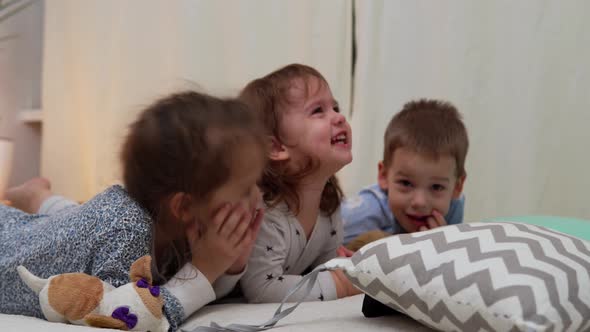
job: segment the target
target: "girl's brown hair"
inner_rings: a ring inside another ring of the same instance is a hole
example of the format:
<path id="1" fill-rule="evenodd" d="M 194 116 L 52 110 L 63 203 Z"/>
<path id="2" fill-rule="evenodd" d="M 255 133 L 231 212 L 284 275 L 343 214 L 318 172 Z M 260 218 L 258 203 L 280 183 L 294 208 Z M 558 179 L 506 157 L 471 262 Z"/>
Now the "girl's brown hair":
<path id="1" fill-rule="evenodd" d="M 268 133 L 282 143 L 280 124 L 285 107 L 301 101 L 293 99 L 289 92 L 296 80 L 302 80 L 308 88 L 305 92 L 304 98 L 308 98 L 310 84 L 309 79 L 317 79 L 322 84 L 328 85 L 326 79 L 314 68 L 300 64 L 290 64 L 263 77 L 252 81 L 241 91 L 240 98 L 253 109 L 260 112 Z M 283 200 L 294 204 L 291 208 L 298 214 L 300 199 L 296 190 L 300 180 L 311 172 L 315 170 L 318 165 L 317 161 L 310 160 L 306 166 L 295 172 L 289 170 L 285 162 L 270 161 L 264 171 L 260 186 L 263 193 L 263 199 L 271 208 Z M 320 205 L 320 210 L 324 213 L 330 215 L 339 207 L 343 194 L 336 176 L 332 175 L 323 189 Z"/>
<path id="2" fill-rule="evenodd" d="M 121 152 L 124 185 L 130 196 L 148 211 L 153 220 L 153 237 L 155 242 L 159 231 L 165 231 L 178 224 L 170 210 L 170 200 L 175 193 L 188 193 L 193 201 L 206 203 L 214 191 L 228 180 L 235 164 L 231 159 L 234 151 L 248 144 L 254 147 L 258 147 L 261 154 L 266 158 L 266 138 L 260 119 L 243 103 L 235 99 L 221 99 L 192 91 L 188 91 L 171 95 L 157 101 L 142 112 L 131 126 Z M 171 242 L 163 251 L 155 254 L 155 271 L 159 281 L 166 280 L 177 272 L 190 258 L 190 251 L 185 238 Z"/>

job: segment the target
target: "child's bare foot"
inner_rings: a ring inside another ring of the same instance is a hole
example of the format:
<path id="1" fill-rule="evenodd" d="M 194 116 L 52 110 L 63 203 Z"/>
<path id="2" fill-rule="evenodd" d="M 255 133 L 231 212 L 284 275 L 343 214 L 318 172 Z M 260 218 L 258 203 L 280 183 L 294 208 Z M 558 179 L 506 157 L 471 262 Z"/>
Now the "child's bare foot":
<path id="1" fill-rule="evenodd" d="M 4 199 L 8 200 L 12 206 L 32 214 L 37 213 L 42 203 L 53 194 L 51 191 L 51 185 L 49 179 L 38 177 L 27 181 L 21 185 L 10 188 L 5 192 Z"/>

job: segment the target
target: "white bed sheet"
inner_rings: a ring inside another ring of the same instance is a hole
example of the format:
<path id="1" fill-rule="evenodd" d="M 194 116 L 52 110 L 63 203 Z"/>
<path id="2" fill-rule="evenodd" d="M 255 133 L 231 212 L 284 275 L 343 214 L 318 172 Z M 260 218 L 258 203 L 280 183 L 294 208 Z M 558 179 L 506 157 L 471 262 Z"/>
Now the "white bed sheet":
<path id="1" fill-rule="evenodd" d="M 315 331 L 370 331 L 374 332 L 383 331 L 420 332 L 432 330 L 401 314 L 392 316 L 373 318 L 365 318 L 361 312 L 363 295 L 358 295 L 353 297 L 332 301 L 303 303 L 290 315 L 280 321 L 272 331 L 310 332 Z M 270 304 L 222 304 L 206 306 L 190 317 L 181 327 L 186 331 L 190 331 L 198 326 L 208 326 L 211 321 L 224 325 L 232 323 L 259 324 L 265 322 L 271 317 L 278 305 Z M 0 331 L 18 331 L 29 332 L 36 331 L 48 332 L 115 331 L 110 329 L 100 329 L 56 323 L 52 323 L 39 319 L 22 316 L 0 314 Z"/>

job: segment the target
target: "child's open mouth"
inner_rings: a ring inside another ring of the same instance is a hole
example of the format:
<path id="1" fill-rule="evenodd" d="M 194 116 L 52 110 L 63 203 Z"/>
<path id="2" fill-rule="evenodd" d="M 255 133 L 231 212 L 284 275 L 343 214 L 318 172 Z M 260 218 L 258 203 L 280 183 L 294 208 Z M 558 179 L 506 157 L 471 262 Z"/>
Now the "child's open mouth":
<path id="1" fill-rule="evenodd" d="M 340 133 L 335 136 L 331 138 L 331 144 L 334 145 L 347 145 L 348 143 L 348 139 L 346 133 Z"/>
<path id="2" fill-rule="evenodd" d="M 410 220 L 412 222 L 416 225 L 418 229 L 423 226 L 427 227 L 427 221 L 430 216 L 430 215 L 419 216 L 415 215 L 411 215 L 407 214 L 407 216 Z"/>

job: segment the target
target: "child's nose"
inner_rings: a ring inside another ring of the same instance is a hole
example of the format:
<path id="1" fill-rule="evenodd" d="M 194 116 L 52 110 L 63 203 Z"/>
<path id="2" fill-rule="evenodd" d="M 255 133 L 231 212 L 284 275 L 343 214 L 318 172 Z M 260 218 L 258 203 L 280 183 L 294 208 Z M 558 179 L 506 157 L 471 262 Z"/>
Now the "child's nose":
<path id="1" fill-rule="evenodd" d="M 420 190 L 416 190 L 413 196 L 412 197 L 411 204 L 413 208 L 418 209 L 422 209 L 426 207 L 427 205 L 427 196 L 424 192 Z"/>
<path id="2" fill-rule="evenodd" d="M 346 120 L 346 119 L 343 114 L 335 111 L 332 113 L 334 114 L 333 118 L 333 122 L 336 124 L 340 124 L 345 122 Z"/>

